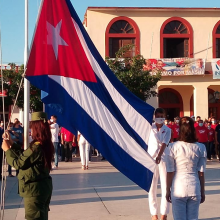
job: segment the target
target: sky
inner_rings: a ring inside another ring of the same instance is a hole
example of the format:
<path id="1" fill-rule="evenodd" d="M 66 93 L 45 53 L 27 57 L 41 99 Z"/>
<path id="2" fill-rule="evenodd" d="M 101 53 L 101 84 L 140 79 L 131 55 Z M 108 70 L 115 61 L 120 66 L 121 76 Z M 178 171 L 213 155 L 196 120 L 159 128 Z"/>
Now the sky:
<path id="1" fill-rule="evenodd" d="M 25 0 L 0 0 L 0 25 L 1 33 L 2 55 L 3 64 L 7 64 L 11 62 L 16 63 L 19 65 L 24 63 L 24 4 Z M 72 3 L 82 22 L 86 11 L 87 7 L 91 6 L 110 7 L 220 7 L 220 0 L 186 0 L 182 1 L 176 0 L 136 0 L 138 1 L 130 0 L 113 0 L 109 1 L 105 0 L 71 0 Z M 31 43 L 32 39 L 41 0 L 29 0 L 29 46 Z"/>

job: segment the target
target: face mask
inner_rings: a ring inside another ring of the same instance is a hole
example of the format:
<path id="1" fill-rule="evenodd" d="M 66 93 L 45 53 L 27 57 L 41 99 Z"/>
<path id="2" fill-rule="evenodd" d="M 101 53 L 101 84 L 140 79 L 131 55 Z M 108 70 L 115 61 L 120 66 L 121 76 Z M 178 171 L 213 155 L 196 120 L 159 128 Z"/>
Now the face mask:
<path id="1" fill-rule="evenodd" d="M 53 122 L 53 119 L 50 119 L 50 122 Z"/>
<path id="2" fill-rule="evenodd" d="M 209 124 L 208 129 L 211 129 L 211 126 Z"/>
<path id="3" fill-rule="evenodd" d="M 165 120 L 165 118 L 155 118 L 155 122 L 158 124 L 163 124 Z"/>
<path id="4" fill-rule="evenodd" d="M 179 123 L 179 120 L 176 120 L 176 123 Z"/>
<path id="5" fill-rule="evenodd" d="M 213 121 L 212 120 L 212 124 L 215 124 L 217 122 Z"/>
<path id="6" fill-rule="evenodd" d="M 3 124 L 5 123 L 1 123 L 1 126 L 5 125 Z"/>
<path id="7" fill-rule="evenodd" d="M 203 123 L 199 123 L 199 126 L 202 127 L 203 125 Z"/>
<path id="8" fill-rule="evenodd" d="M 169 122 L 165 121 L 165 125 L 169 124 L 167 123 Z"/>

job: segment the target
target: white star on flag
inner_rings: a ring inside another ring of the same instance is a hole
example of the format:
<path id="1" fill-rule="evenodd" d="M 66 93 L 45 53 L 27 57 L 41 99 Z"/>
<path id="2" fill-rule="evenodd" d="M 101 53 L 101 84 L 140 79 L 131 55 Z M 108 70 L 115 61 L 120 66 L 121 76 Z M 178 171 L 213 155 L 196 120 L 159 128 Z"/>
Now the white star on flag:
<path id="1" fill-rule="evenodd" d="M 152 63 L 152 67 L 153 69 L 156 68 L 156 64 L 154 63 Z"/>
<path id="2" fill-rule="evenodd" d="M 48 45 L 52 45 L 55 55 L 57 61 L 58 53 L 58 49 L 59 45 L 66 46 L 68 46 L 68 44 L 62 39 L 60 35 L 60 31 L 62 23 L 62 19 L 56 26 L 57 27 L 55 27 L 48 22 L 47 23 L 47 29 L 48 33 L 47 38 L 47 43 Z"/>

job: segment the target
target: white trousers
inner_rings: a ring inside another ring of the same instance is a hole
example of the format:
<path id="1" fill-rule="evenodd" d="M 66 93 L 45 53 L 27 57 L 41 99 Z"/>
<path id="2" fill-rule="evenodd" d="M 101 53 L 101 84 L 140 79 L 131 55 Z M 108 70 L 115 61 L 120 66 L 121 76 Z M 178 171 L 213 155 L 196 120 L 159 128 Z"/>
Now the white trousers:
<path id="1" fill-rule="evenodd" d="M 172 206 L 173 216 L 174 220 L 198 220 L 199 208 L 200 203 L 201 199 L 201 196 L 188 197 L 184 197 L 180 198 L 181 197 L 176 197 L 172 196 L 171 198 L 172 202 Z"/>
<path id="2" fill-rule="evenodd" d="M 160 211 L 161 215 L 167 215 L 169 212 L 169 204 L 166 199 L 166 179 L 167 175 L 166 168 L 166 162 L 161 160 L 160 164 L 156 167 L 153 177 L 151 186 L 148 197 L 149 197 L 149 206 L 151 215 L 158 215 L 159 211 L 159 208 L 157 202 L 157 190 L 158 180 L 160 176 L 161 190 L 161 200 Z"/>
<path id="3" fill-rule="evenodd" d="M 90 145 L 88 142 L 89 141 L 84 141 L 79 143 L 80 156 L 82 165 L 88 166 L 89 161 L 89 157 Z"/>

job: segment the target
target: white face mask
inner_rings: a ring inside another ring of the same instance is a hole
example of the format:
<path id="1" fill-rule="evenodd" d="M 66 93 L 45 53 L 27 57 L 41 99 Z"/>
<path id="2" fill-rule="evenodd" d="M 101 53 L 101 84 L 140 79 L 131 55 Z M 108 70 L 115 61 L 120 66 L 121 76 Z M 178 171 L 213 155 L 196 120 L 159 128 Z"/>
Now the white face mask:
<path id="1" fill-rule="evenodd" d="M 156 125 L 157 124 L 163 124 L 165 120 L 165 118 L 155 118 Z"/>
<path id="2" fill-rule="evenodd" d="M 50 119 L 50 122 L 53 122 L 53 119 Z"/>
<path id="3" fill-rule="evenodd" d="M 203 125 L 203 123 L 199 123 L 199 126 L 202 127 Z"/>
<path id="4" fill-rule="evenodd" d="M 213 124 L 217 123 L 213 120 L 212 123 Z"/>
<path id="5" fill-rule="evenodd" d="M 168 123 L 167 121 L 164 122 L 166 126 Z"/>
<path id="6" fill-rule="evenodd" d="M 179 120 L 176 120 L 177 125 L 179 122 Z"/>
<path id="7" fill-rule="evenodd" d="M 1 123 L 2 128 L 4 125 L 4 123 Z"/>

